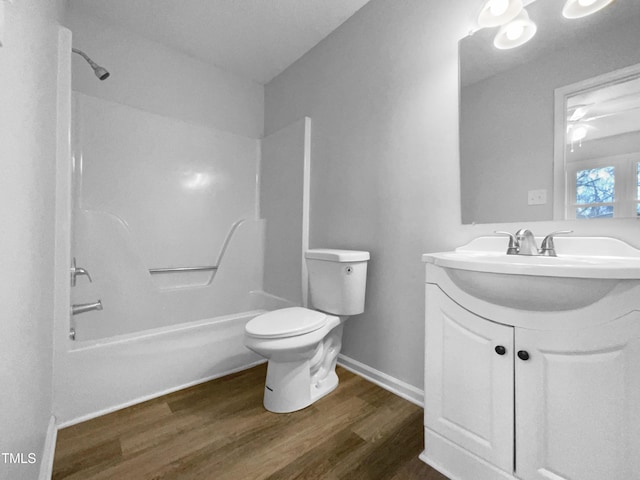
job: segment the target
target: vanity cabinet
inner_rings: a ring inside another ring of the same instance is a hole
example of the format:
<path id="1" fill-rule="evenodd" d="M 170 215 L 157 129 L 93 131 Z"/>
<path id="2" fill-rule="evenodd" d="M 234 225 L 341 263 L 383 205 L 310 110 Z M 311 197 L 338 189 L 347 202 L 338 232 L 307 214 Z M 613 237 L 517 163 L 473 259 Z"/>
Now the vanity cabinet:
<path id="1" fill-rule="evenodd" d="M 528 325 L 523 326 L 519 311 L 512 309 L 492 309 L 461 294 L 455 302 L 445 291 L 456 287 L 443 280 L 445 290 L 435 282 L 426 284 L 425 373 L 425 450 L 421 458 L 454 480 L 486 480 L 509 479 L 534 480 L 640 480 L 640 312 L 630 308 L 610 308 L 606 305 L 564 312 L 526 313 Z M 619 298 L 638 297 L 637 287 L 624 287 Z M 432 278 L 448 279 L 440 272 Z M 600 318 L 584 321 L 592 313 Z M 500 312 L 492 319 L 486 312 Z"/>

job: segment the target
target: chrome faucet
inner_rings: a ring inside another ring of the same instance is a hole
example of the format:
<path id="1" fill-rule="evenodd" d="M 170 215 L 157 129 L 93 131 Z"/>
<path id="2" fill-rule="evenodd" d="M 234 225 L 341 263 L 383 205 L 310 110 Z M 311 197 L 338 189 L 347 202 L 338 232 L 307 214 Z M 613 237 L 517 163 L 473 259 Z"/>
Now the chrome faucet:
<path id="1" fill-rule="evenodd" d="M 543 239 L 540 250 L 538 249 L 534 235 L 529 229 L 520 229 L 514 235 L 508 232 L 502 231 L 495 231 L 494 233 L 507 235 L 509 238 L 509 242 L 506 255 L 553 256 L 557 256 L 553 239 L 555 235 L 572 233 L 572 230 L 560 231 L 552 232 Z"/>
<path id="2" fill-rule="evenodd" d="M 515 237 L 518 247 L 518 255 L 538 255 L 539 253 L 533 233 L 528 229 L 521 229 L 516 232 Z"/>
<path id="3" fill-rule="evenodd" d="M 71 310 L 72 315 L 75 315 L 95 310 L 104 310 L 100 299 L 97 302 L 93 303 L 80 304 L 76 304 L 72 305 Z"/>

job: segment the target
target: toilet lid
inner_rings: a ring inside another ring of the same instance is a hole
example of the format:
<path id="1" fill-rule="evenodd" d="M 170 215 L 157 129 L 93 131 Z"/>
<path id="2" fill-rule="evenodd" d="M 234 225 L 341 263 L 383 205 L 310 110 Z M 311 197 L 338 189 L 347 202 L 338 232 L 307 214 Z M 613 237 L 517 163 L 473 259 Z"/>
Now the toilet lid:
<path id="1" fill-rule="evenodd" d="M 255 337 L 268 338 L 282 338 L 300 335 L 311 332 L 320 328 L 326 323 L 326 315 L 320 312 L 300 307 L 291 307 L 272 311 L 258 316 L 248 322 L 245 328 L 248 334 Z"/>

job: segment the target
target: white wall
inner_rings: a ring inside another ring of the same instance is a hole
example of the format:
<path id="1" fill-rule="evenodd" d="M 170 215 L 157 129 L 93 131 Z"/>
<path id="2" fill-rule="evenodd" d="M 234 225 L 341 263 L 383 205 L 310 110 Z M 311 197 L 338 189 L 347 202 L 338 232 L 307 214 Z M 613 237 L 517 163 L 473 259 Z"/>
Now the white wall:
<path id="1" fill-rule="evenodd" d="M 106 81 L 99 81 L 94 75 L 92 70 L 80 56 L 73 55 L 73 90 L 86 94 L 138 108 L 150 112 L 187 121 L 254 138 L 261 138 L 263 131 L 264 87 L 257 83 L 227 72 L 150 40 L 75 12 L 71 9 L 67 12 L 66 25 L 73 31 L 73 46 L 84 51 L 97 63 L 108 69 L 112 75 Z"/>
<path id="2" fill-rule="evenodd" d="M 52 381 L 54 261 L 54 239 L 56 144 L 56 91 L 58 27 L 56 17 L 62 4 L 45 0 L 25 0 L 5 4 L 5 32 L 0 55 L 0 217 L 0 257 L 0 315 L 1 321 L 0 344 L 0 453 L 36 453 L 37 463 L 13 464 L 0 457 L 0 480 L 33 479 L 38 477 L 52 404 Z"/>
<path id="3" fill-rule="evenodd" d="M 496 229 L 515 230 L 525 225 L 539 235 L 556 229 L 573 228 L 577 234 L 612 235 L 640 247 L 640 225 L 632 220 L 610 220 L 582 222 L 536 222 L 463 226 L 460 221 L 458 133 L 458 84 L 457 41 L 470 31 L 480 1 L 373 0 L 320 44 L 266 86 L 265 133 L 270 133 L 305 115 L 312 117 L 310 246 L 366 249 L 372 251 L 365 313 L 348 321 L 345 327 L 343 354 L 414 386 L 423 387 L 424 277 L 421 253 L 452 249 L 479 235 L 490 234 Z"/>
<path id="4" fill-rule="evenodd" d="M 308 199 L 309 175 L 308 140 L 310 136 L 311 119 L 303 118 L 264 138 L 262 142 L 262 152 L 260 182 L 260 216 L 266 219 L 265 244 L 264 289 L 267 293 L 283 298 L 297 305 L 304 305 L 306 301 L 307 282 L 306 265 L 303 261 L 303 253 L 308 247 L 308 222 L 309 208 Z"/>

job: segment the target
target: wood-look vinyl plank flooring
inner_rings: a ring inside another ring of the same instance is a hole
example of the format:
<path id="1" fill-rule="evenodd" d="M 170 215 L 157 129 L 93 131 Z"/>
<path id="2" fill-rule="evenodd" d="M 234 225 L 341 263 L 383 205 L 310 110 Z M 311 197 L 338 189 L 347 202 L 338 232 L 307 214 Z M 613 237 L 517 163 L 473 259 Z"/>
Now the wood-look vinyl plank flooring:
<path id="1" fill-rule="evenodd" d="M 448 480 L 417 458 L 423 447 L 423 414 L 421 408 L 339 367 L 340 384 L 334 392 L 301 411 L 285 414 L 274 414 L 263 409 L 262 402 L 266 364 L 176 392 L 60 430 L 58 434 L 54 463 L 53 480 L 300 480 Z"/>

